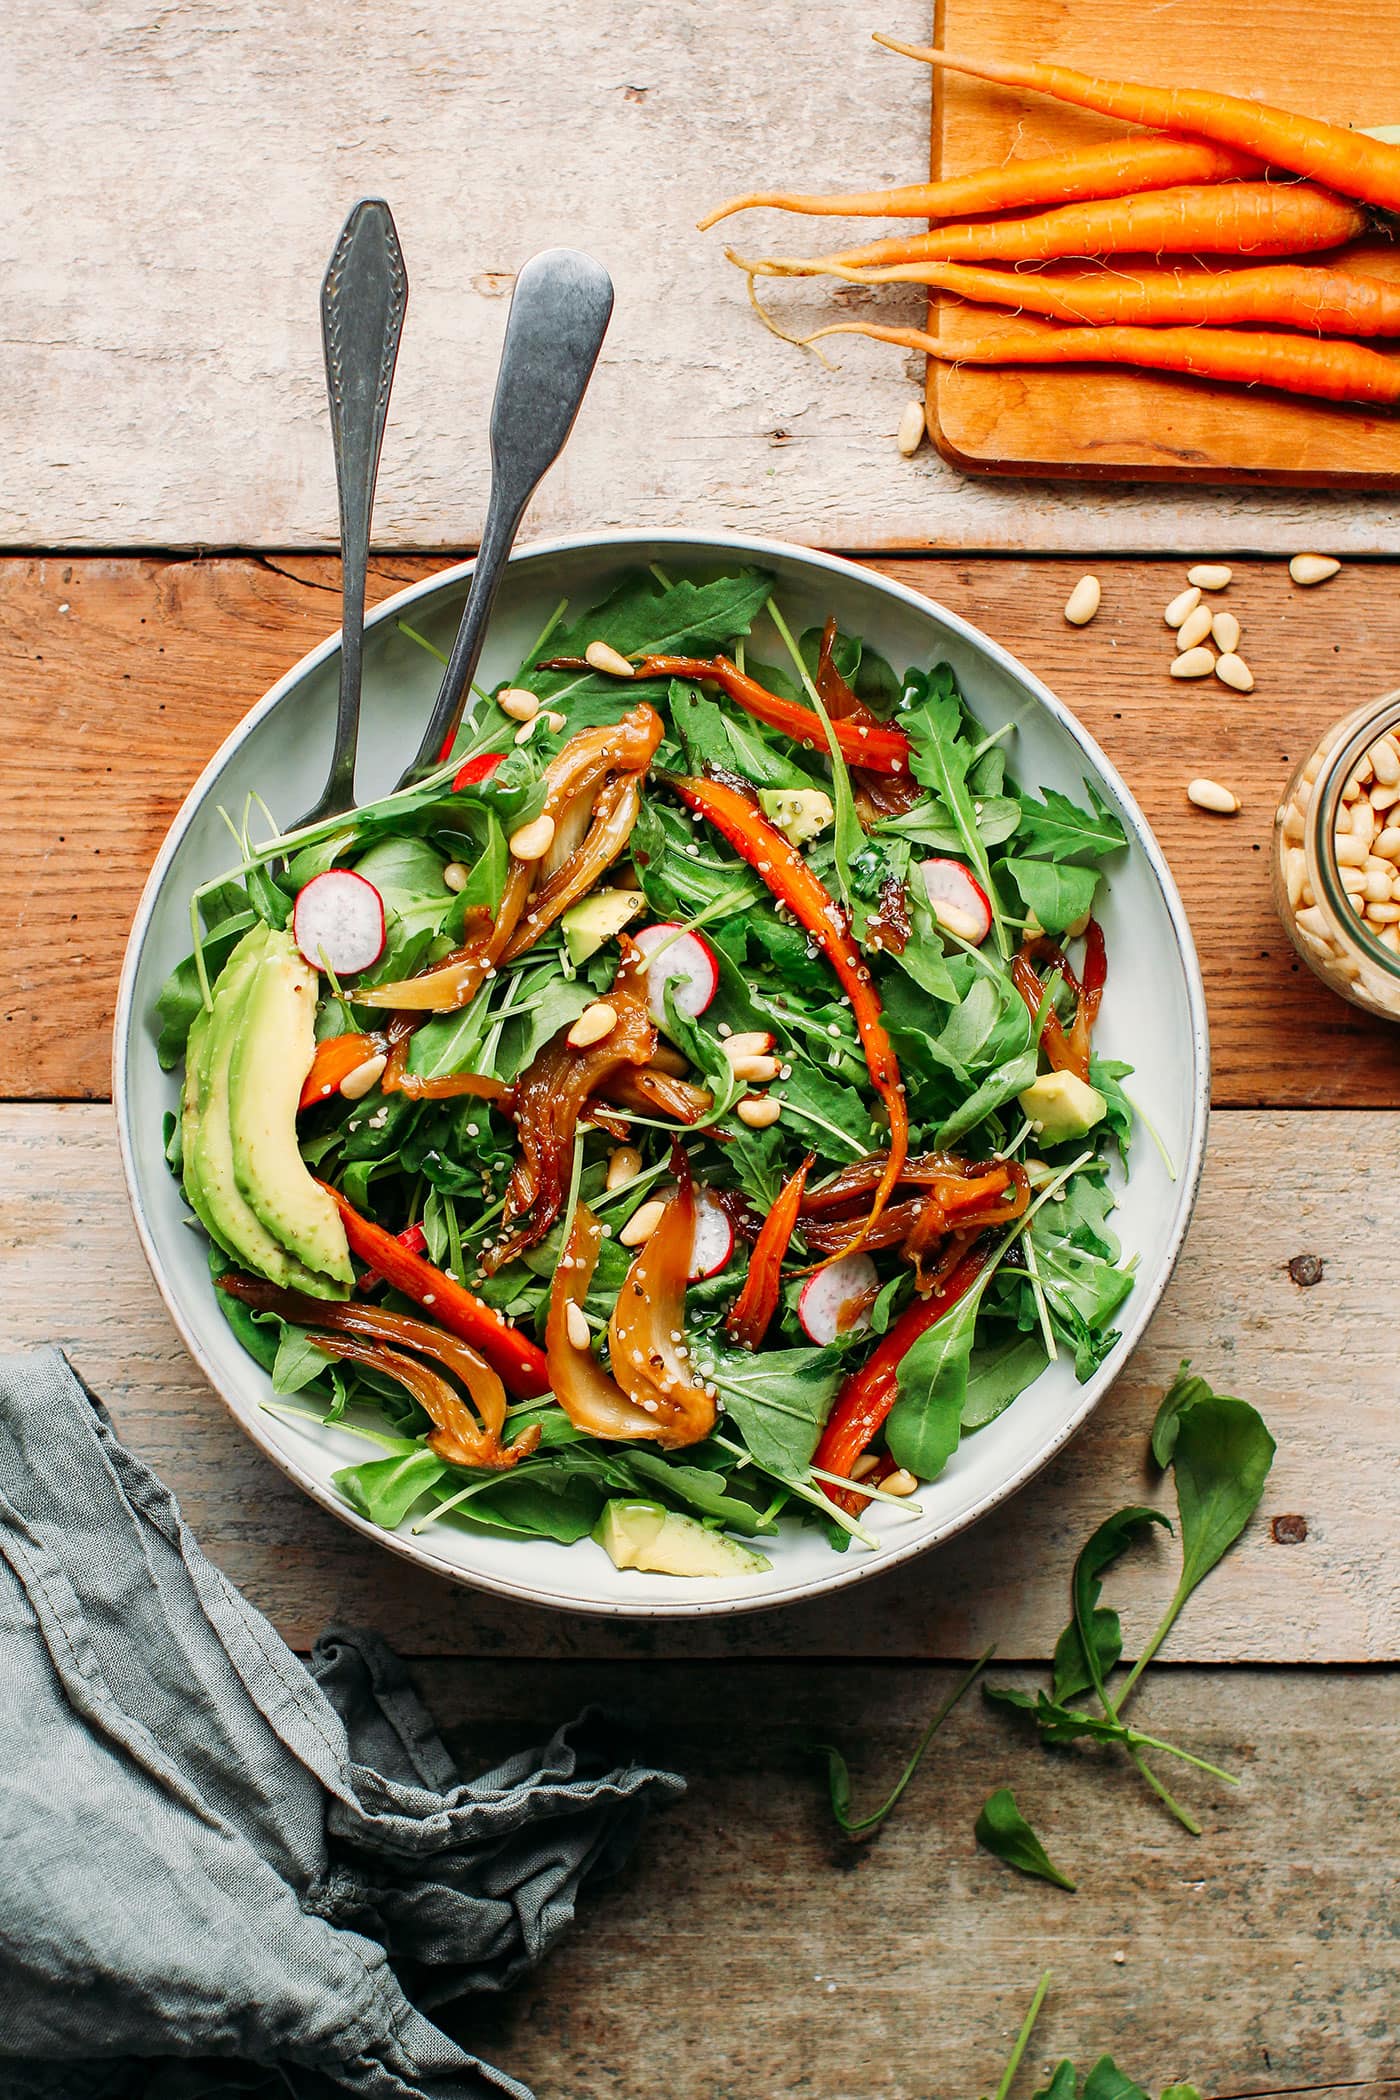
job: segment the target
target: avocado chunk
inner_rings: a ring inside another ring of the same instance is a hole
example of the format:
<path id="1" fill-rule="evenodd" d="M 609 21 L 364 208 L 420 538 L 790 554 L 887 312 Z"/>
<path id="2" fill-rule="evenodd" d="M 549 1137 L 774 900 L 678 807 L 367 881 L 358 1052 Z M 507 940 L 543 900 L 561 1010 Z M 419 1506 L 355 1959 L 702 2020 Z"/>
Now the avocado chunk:
<path id="1" fill-rule="evenodd" d="M 1108 1109 L 1103 1094 L 1073 1073 L 1062 1071 L 1043 1075 L 1018 1096 L 1019 1104 L 1037 1136 L 1051 1145 L 1083 1136 L 1103 1119 Z"/>
<path id="2" fill-rule="evenodd" d="M 248 933 L 233 952 L 215 986 L 212 1009 L 201 1010 L 189 1033 L 183 1113 L 183 1178 L 187 1199 L 213 1242 L 243 1266 L 277 1284 L 323 1297 L 342 1295 L 339 1285 L 305 1267 L 270 1233 L 240 1192 L 235 1175 L 229 1117 L 229 1072 L 249 989 L 265 952 L 267 929 L 260 924 Z"/>
<path id="3" fill-rule="evenodd" d="M 313 1060 L 317 978 L 286 931 L 269 929 L 236 1019 L 228 1071 L 228 1122 L 234 1178 L 239 1193 L 274 1241 L 321 1279 L 320 1296 L 344 1295 L 354 1281 L 345 1232 L 334 1203 L 308 1171 L 297 1145 L 297 1113 L 300 1089 Z"/>
<path id="4" fill-rule="evenodd" d="M 593 892 L 568 908 L 561 916 L 561 931 L 571 962 L 577 968 L 631 922 L 644 909 L 645 899 L 641 892 L 617 889 L 604 889 Z"/>
<path id="5" fill-rule="evenodd" d="M 794 848 L 799 848 L 830 826 L 834 820 L 834 808 L 831 798 L 821 789 L 760 789 L 759 798 L 763 812 Z"/>
<path id="6" fill-rule="evenodd" d="M 610 1498 L 591 1534 L 619 1568 L 681 1576 L 732 1577 L 766 1572 L 771 1564 L 764 1556 L 683 1514 L 668 1510 L 658 1502 L 633 1498 Z"/>

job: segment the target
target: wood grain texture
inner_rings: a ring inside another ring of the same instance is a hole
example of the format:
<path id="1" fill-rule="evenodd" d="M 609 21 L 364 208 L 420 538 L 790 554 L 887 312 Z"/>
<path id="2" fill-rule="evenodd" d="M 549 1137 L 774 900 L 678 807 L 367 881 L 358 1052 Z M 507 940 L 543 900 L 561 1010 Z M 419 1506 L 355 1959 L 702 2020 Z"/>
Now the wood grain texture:
<path id="1" fill-rule="evenodd" d="M 405 1652 L 547 1657 L 690 1656 L 962 1657 L 996 1640 L 1004 1657 L 1047 1655 L 1066 1617 L 1070 1563 L 1088 1531 L 1115 1507 L 1161 1494 L 1145 1471 L 1146 1436 L 1161 1392 L 1184 1355 L 1221 1387 L 1255 1401 L 1278 1437 L 1279 1453 L 1258 1518 L 1189 1609 L 1168 1650 L 1175 1661 L 1373 1662 L 1400 1658 L 1400 1577 L 1394 1555 L 1394 1478 L 1400 1449 L 1390 1311 L 1400 1195 L 1394 1171 L 1400 1114 L 1217 1114 L 1200 1204 L 1177 1275 L 1145 1341 L 1091 1423 L 1042 1475 L 996 1515 L 923 1561 L 820 1603 L 703 1626 L 611 1625 L 458 1590 L 379 1553 L 307 1501 L 241 1435 L 189 1361 L 150 1282 L 131 1226 L 107 1109 L 76 1105 L 0 1108 L 0 1347 L 56 1340 L 113 1411 L 120 1434 L 170 1482 L 203 1546 L 294 1645 L 305 1646 L 331 1618 L 373 1624 Z M 1154 1545 L 1114 1573 L 1130 1642 L 1154 1623 L 1173 1581 L 1169 1549 Z M 1300 1290 L 1285 1265 L 1303 1251 L 1323 1257 L 1324 1282 Z"/>
<path id="2" fill-rule="evenodd" d="M 928 0 L 814 0 L 798 11 L 755 8 L 745 0 L 677 8 L 649 0 L 489 0 L 471 10 L 420 0 L 406 12 L 355 0 L 170 0 L 60 0 L 36 14 L 11 1 L 0 171 L 7 203 L 0 248 L 7 271 L 7 438 L 0 543 L 27 547 L 322 546 L 334 543 L 335 507 L 315 295 L 340 220 L 356 195 L 379 189 L 393 202 L 412 285 L 375 522 L 380 546 L 453 547 L 479 534 L 486 492 L 485 424 L 512 273 L 533 249 L 566 241 L 597 253 L 618 282 L 617 317 L 577 433 L 533 511 L 534 531 L 705 520 L 849 547 L 1247 548 L 1289 552 L 1319 536 L 1352 553 L 1393 546 L 1392 507 L 1382 498 L 976 485 L 928 450 L 906 464 L 892 441 L 904 402 L 923 388 L 922 362 L 853 344 L 836 374 L 762 333 L 723 254 L 724 234 L 697 235 L 693 221 L 726 192 L 788 180 L 813 189 L 917 180 L 928 158 L 928 76 L 870 44 L 874 28 L 919 41 L 929 30 Z M 769 215 L 740 222 L 746 241 L 791 244 L 792 223 Z M 778 302 L 795 321 L 828 310 L 821 290 Z M 1364 62 L 1381 64 L 1386 37 L 1365 39 Z"/>
<path id="3" fill-rule="evenodd" d="M 1081 366 L 1051 370 L 930 366 L 929 396 L 937 443 L 950 462 L 974 471 L 1189 481 L 1289 482 L 1334 489 L 1351 483 L 1393 486 L 1400 473 L 1400 424 L 1390 413 L 1160 375 Z M 1084 0 L 1068 11 L 1053 0 L 937 0 L 937 41 L 967 57 L 1045 61 L 1165 87 L 1191 82 L 1354 126 L 1386 123 L 1400 99 L 1400 57 L 1394 0 L 1340 0 L 1321 39 L 1302 0 L 1246 0 L 1223 11 L 1210 0 L 1173 0 L 1169 7 L 1143 7 L 1138 0 Z M 933 171 L 951 176 L 1021 155 L 1061 154 L 1125 134 L 1122 124 L 1043 98 L 945 74 L 935 96 Z M 935 300 L 932 327 L 953 347 L 1006 330 L 1010 317 L 986 309 Z M 1390 241 L 1359 241 L 1335 259 L 1350 269 L 1395 279 L 1400 273 Z"/>
<path id="4" fill-rule="evenodd" d="M 1226 597 L 1241 619 L 1258 689 L 1244 700 L 1213 682 L 1185 687 L 1167 676 L 1172 640 L 1160 612 L 1184 581 L 1179 565 L 1102 560 L 1103 611 L 1088 630 L 1068 628 L 1061 611 L 1079 567 L 1063 561 L 918 560 L 875 565 L 984 627 L 1050 683 L 1118 763 L 1160 837 L 1182 889 L 1201 953 L 1211 1010 L 1217 1105 L 1389 1105 L 1398 1101 L 1400 1035 L 1339 1001 L 1299 966 L 1269 901 L 1266 852 L 1276 794 L 1310 738 L 1398 675 L 1400 604 L 1395 569 L 1351 565 L 1320 591 L 1295 590 L 1281 563 L 1242 563 Z M 0 1011 L 5 1093 L 31 1097 L 102 1096 L 109 1090 L 110 1018 L 125 937 L 145 873 L 187 788 L 224 736 L 279 674 L 339 621 L 338 567 L 322 557 L 134 560 L 49 558 L 0 561 L 0 712 L 10 736 L 0 783 L 0 909 L 10 930 L 9 983 Z M 1189 807 L 1184 783 L 1202 771 L 1231 783 L 1245 799 L 1244 815 L 1226 823 Z M 433 561 L 400 557 L 378 561 L 370 585 L 376 599 L 432 569 Z"/>
<path id="5" fill-rule="evenodd" d="M 1187 1789 L 1206 1829 L 1194 1843 L 1167 1821 L 1129 1772 L 1094 1755 L 1042 1753 L 974 1695 L 953 1715 L 897 1813 L 874 1843 L 857 1852 L 834 1835 L 811 1742 L 836 1741 L 852 1762 L 857 1809 L 881 1799 L 953 1675 L 937 1670 L 840 1666 L 531 1669 L 454 1663 L 419 1666 L 421 1688 L 472 1765 L 542 1737 L 564 1711 L 596 1699 L 628 1719 L 646 1754 L 687 1774 L 688 1796 L 649 1823 L 625 1875 L 595 1899 L 546 1966 L 507 2000 L 463 2010 L 461 2034 L 549 2100 L 877 2100 L 992 2092 L 1042 1968 L 1054 1982 L 1015 2091 L 1029 2095 L 1062 2054 L 1085 2070 L 1105 2051 L 1152 2093 L 1185 2078 L 1207 2095 L 1332 2094 L 1375 2100 L 1400 2092 L 1395 2020 L 1396 1887 L 1389 1872 L 1400 1719 L 1393 1677 L 1344 1673 L 1170 1672 L 1146 1682 L 1141 1710 L 1154 1728 L 1243 1776 L 1237 1791 L 1206 1781 Z M 1073 1897 L 1017 1875 L 975 1846 L 971 1829 L 986 1794 L 1005 1783 L 1080 1890 Z"/>

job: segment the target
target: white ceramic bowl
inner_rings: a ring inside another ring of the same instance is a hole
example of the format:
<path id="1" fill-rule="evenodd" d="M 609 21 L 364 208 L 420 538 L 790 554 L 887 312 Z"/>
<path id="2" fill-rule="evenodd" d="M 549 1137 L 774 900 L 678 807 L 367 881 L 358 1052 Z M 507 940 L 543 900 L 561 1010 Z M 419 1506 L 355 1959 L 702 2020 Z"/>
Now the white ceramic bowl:
<path id="1" fill-rule="evenodd" d="M 904 587 L 836 558 L 761 539 L 677 532 L 602 535 L 536 545 L 511 561 L 484 656 L 481 681 L 489 686 L 515 666 L 562 595 L 580 610 L 600 598 L 620 571 L 656 560 L 672 574 L 711 573 L 749 561 L 773 571 L 786 616 L 797 631 L 832 614 L 902 669 L 948 659 L 974 712 L 990 726 L 1015 722 L 1007 753 L 1020 780 L 1082 796 L 1086 776 L 1123 821 L 1131 846 L 1112 866 L 1101 904 L 1111 970 L 1095 1047 L 1135 1066 L 1134 1094 L 1148 1109 L 1177 1170 L 1172 1181 L 1151 1141 L 1140 1134 L 1115 1220 L 1127 1255 L 1137 1257 L 1136 1284 L 1120 1315 L 1123 1339 L 1103 1368 L 1082 1386 L 1062 1357 L 991 1426 L 967 1439 L 939 1479 L 920 1490 L 921 1517 L 881 1508 L 866 1521 L 882 1535 L 881 1551 L 832 1552 L 819 1535 L 795 1527 L 767 1546 L 773 1570 L 756 1580 L 706 1581 L 620 1573 L 592 1543 L 509 1542 L 436 1526 L 419 1538 L 379 1531 L 350 1512 L 329 1484 L 334 1470 L 364 1457 L 365 1445 L 340 1431 L 305 1428 L 263 1410 L 271 1386 L 222 1319 L 207 1272 L 205 1241 L 186 1224 L 186 1205 L 162 1158 L 162 1116 L 178 1102 L 178 1076 L 158 1069 L 152 1014 L 162 980 L 190 947 L 189 900 L 193 886 L 229 866 L 229 839 L 217 807 L 239 812 L 256 789 L 281 822 L 292 822 L 319 794 L 328 760 L 338 683 L 338 636 L 332 636 L 285 675 L 228 739 L 187 797 L 152 868 L 131 932 L 116 1010 L 114 1088 L 124 1169 L 141 1241 L 172 1318 L 201 1369 L 245 1432 L 315 1500 L 364 1534 L 367 1551 L 386 1548 L 454 1580 L 543 1604 L 618 1616 L 686 1617 L 762 1608 L 851 1584 L 945 1540 L 1003 1501 L 1050 1459 L 1092 1411 L 1138 1341 L 1169 1279 L 1192 1209 L 1203 1155 L 1208 1105 L 1208 1048 L 1202 983 L 1183 907 L 1157 844 L 1117 772 L 1055 697 L 1006 652 L 966 623 Z M 364 798 L 391 785 L 421 733 L 440 675 L 436 663 L 397 629 L 399 615 L 446 648 L 455 627 L 471 570 L 466 563 L 410 587 L 378 608 L 367 626 L 359 791 Z"/>

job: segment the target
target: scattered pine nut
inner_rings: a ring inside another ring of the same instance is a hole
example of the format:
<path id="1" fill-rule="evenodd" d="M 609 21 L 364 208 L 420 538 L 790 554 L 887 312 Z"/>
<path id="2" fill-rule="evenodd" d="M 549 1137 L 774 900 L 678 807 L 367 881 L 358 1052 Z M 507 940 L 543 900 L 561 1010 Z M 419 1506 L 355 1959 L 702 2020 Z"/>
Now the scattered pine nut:
<path id="1" fill-rule="evenodd" d="M 1231 654 L 1236 653 L 1241 636 L 1241 626 L 1237 617 L 1231 612 L 1222 610 L 1213 614 L 1211 622 L 1211 631 L 1213 640 L 1222 653 Z"/>
<path id="2" fill-rule="evenodd" d="M 612 1032 L 617 1020 L 616 1009 L 607 1001 L 598 1001 L 587 1007 L 569 1030 L 566 1040 L 570 1047 L 582 1049 L 602 1041 Z"/>
<path id="3" fill-rule="evenodd" d="M 1177 631 L 1177 647 L 1180 652 L 1192 649 L 1202 643 L 1211 635 L 1213 623 L 1209 607 L 1200 603 L 1187 616 Z"/>
<path id="4" fill-rule="evenodd" d="M 1294 583 L 1302 587 L 1316 586 L 1329 579 L 1339 571 L 1341 565 L 1339 561 L 1331 557 L 1308 553 L 1294 556 L 1289 563 L 1289 573 Z"/>
<path id="5" fill-rule="evenodd" d="M 630 1248 L 644 1244 L 656 1230 L 666 1209 L 665 1200 L 653 1199 L 641 1205 L 619 1232 L 618 1239 L 621 1245 Z"/>
<path id="6" fill-rule="evenodd" d="M 1243 693 L 1252 692 L 1255 682 L 1253 674 L 1249 667 L 1239 655 L 1233 652 L 1225 652 L 1218 657 L 1214 666 L 1215 676 L 1226 686 Z"/>
<path id="7" fill-rule="evenodd" d="M 1084 626 L 1093 620 L 1099 610 L 1101 601 L 1101 586 L 1098 578 L 1091 573 L 1079 578 L 1066 603 L 1064 613 L 1065 620 L 1074 626 Z"/>
<path id="8" fill-rule="evenodd" d="M 566 1304 L 565 1323 L 568 1341 L 575 1349 L 588 1350 L 591 1346 L 591 1332 L 587 1318 L 581 1306 L 572 1300 Z"/>
<path id="9" fill-rule="evenodd" d="M 1176 679 L 1195 679 L 1208 676 L 1215 667 L 1216 659 L 1213 652 L 1204 646 L 1197 646 L 1182 652 L 1170 665 L 1170 675 Z"/>
<path id="10" fill-rule="evenodd" d="M 1188 800 L 1197 807 L 1213 813 L 1234 815 L 1241 807 L 1240 800 L 1231 790 L 1207 778 L 1202 777 L 1190 781 L 1186 791 Z"/>
<path id="11" fill-rule="evenodd" d="M 902 1498 L 910 1496 L 917 1491 L 919 1484 L 917 1477 L 905 1469 L 897 1469 L 886 1476 L 881 1484 L 884 1493 Z"/>
<path id="12" fill-rule="evenodd" d="M 454 894 L 459 893 L 464 889 L 469 878 L 469 870 L 464 864 L 454 861 L 444 866 L 443 879 L 445 887 Z"/>
<path id="13" fill-rule="evenodd" d="M 523 722 L 514 734 L 513 741 L 517 746 L 522 746 L 530 741 L 541 717 L 537 715 Z"/>
<path id="14" fill-rule="evenodd" d="M 497 703 L 503 712 L 518 722 L 525 723 L 531 721 L 539 711 L 541 703 L 536 696 L 523 688 L 507 687 L 497 696 Z"/>
<path id="15" fill-rule="evenodd" d="M 772 1049 L 774 1038 L 768 1031 L 752 1030 L 731 1034 L 724 1038 L 722 1047 L 726 1058 L 730 1060 L 767 1054 Z"/>
<path id="16" fill-rule="evenodd" d="M 639 1148 L 624 1144 L 616 1147 L 610 1155 L 607 1169 L 606 1186 L 610 1192 L 642 1172 L 642 1156 Z"/>
<path id="17" fill-rule="evenodd" d="M 1178 630 L 1189 614 L 1200 604 L 1202 594 L 1199 586 L 1192 586 L 1179 594 L 1168 604 L 1164 611 L 1164 620 L 1169 627 Z"/>
<path id="18" fill-rule="evenodd" d="M 770 1055 L 743 1055 L 730 1059 L 735 1078 L 748 1084 L 767 1084 L 778 1076 L 780 1069 L 780 1060 Z"/>
<path id="19" fill-rule="evenodd" d="M 355 1067 L 341 1080 L 339 1091 L 342 1097 L 350 1101 L 356 1101 L 365 1097 L 378 1083 L 387 1065 L 387 1054 L 377 1054 L 371 1056 Z"/>
<path id="20" fill-rule="evenodd" d="M 897 430 L 896 439 L 899 452 L 906 458 L 911 457 L 920 449 L 926 430 L 925 403 L 920 399 L 911 399 L 903 410 Z"/>
<path id="21" fill-rule="evenodd" d="M 554 842 L 555 820 L 547 813 L 542 813 L 534 819 L 518 828 L 509 838 L 509 850 L 516 859 L 527 862 L 541 860 Z"/>
<path id="22" fill-rule="evenodd" d="M 880 1461 L 876 1454 L 867 1452 L 860 1455 L 851 1465 L 849 1478 L 854 1482 L 863 1480 L 878 1469 Z"/>
<path id="23" fill-rule="evenodd" d="M 1232 579 L 1232 571 L 1226 564 L 1206 564 L 1195 565 L 1187 572 L 1188 583 L 1202 590 L 1215 592 L 1227 588 Z"/>
<path id="24" fill-rule="evenodd" d="M 549 710 L 545 716 L 546 724 L 552 734 L 558 735 L 565 729 L 567 722 L 565 714 L 556 710 Z"/>
<path id="25" fill-rule="evenodd" d="M 594 640 L 588 644 L 584 653 L 586 662 L 595 670 L 619 678 L 631 678 L 635 676 L 635 667 L 611 645 L 602 640 Z"/>
<path id="26" fill-rule="evenodd" d="M 749 1128 L 758 1130 L 770 1127 L 779 1119 L 781 1112 L 781 1103 L 774 1095 L 748 1097 L 738 1103 L 735 1112 L 741 1121 Z"/>

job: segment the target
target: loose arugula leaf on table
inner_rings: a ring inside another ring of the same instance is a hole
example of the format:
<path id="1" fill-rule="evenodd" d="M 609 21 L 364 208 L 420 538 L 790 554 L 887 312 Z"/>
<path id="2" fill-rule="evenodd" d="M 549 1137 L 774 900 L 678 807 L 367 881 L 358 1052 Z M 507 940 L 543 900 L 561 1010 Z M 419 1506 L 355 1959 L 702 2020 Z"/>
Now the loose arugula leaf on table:
<path id="1" fill-rule="evenodd" d="M 995 1650 L 989 1646 L 936 1710 L 890 1793 L 878 1807 L 859 1819 L 851 1815 L 851 1786 L 849 1770 L 845 1759 L 835 1747 L 825 1744 L 814 1745 L 814 1753 L 826 1760 L 830 1804 L 833 1816 L 845 1835 L 854 1839 L 866 1838 L 880 1828 L 896 1806 L 910 1783 L 935 1735 L 986 1666 Z"/>
<path id="2" fill-rule="evenodd" d="M 1037 2091 L 1033 2100 L 1150 2100 L 1147 2092 L 1118 2068 L 1111 2056 L 1101 2056 L 1082 2080 L 1071 2061 L 1063 2058 L 1055 2067 L 1048 2084 Z M 996 2091 L 996 2100 L 1007 2100 L 1052 1979 L 1048 1971 L 1043 1973 Z M 1165 2088 L 1160 2100 L 1202 2100 L 1195 2086 L 1183 2083 Z"/>
<path id="3" fill-rule="evenodd" d="M 1075 1892 L 1076 1883 L 1054 1865 L 1040 1840 L 1017 1806 L 1011 1789 L 1002 1787 L 989 1796 L 978 1815 L 974 1829 L 977 1842 L 999 1859 L 1024 1874 L 1046 1880 L 1069 1892 Z"/>

